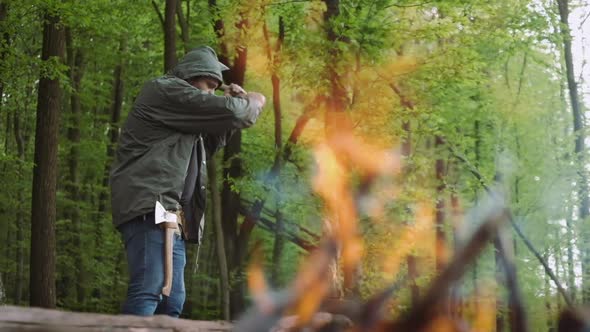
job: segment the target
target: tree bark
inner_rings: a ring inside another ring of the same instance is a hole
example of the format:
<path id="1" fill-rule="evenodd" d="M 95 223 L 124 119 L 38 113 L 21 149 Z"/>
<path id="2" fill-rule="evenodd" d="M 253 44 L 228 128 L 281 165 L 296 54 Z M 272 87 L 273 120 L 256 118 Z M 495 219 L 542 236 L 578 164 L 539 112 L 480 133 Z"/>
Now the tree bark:
<path id="1" fill-rule="evenodd" d="M 589 215 L 590 203 L 588 188 L 588 177 L 585 168 L 585 160 L 584 155 L 585 149 L 585 145 L 584 141 L 586 136 L 585 131 L 577 84 L 575 78 L 572 49 L 571 36 L 568 19 L 569 19 L 569 9 L 568 0 L 557 0 L 558 9 L 560 17 L 560 32 L 562 36 L 563 44 L 564 58 L 566 66 L 566 76 L 568 87 L 573 118 L 573 127 L 575 138 L 575 153 L 578 171 L 578 181 L 579 217 L 580 225 L 584 225 L 587 221 Z M 586 304 L 590 303 L 590 235 L 587 227 L 582 227 L 581 239 L 582 273 L 582 301 Z"/>
<path id="2" fill-rule="evenodd" d="M 497 288 L 500 289 L 505 287 L 505 285 L 503 277 L 501 260 L 500 253 L 501 250 L 498 237 L 493 241 L 494 247 L 494 256 Z M 496 332 L 502 332 L 505 330 L 504 317 L 504 313 L 506 305 L 504 299 L 498 295 L 496 297 Z"/>
<path id="3" fill-rule="evenodd" d="M 273 95 L 274 131 L 276 156 L 280 156 L 282 147 L 282 118 L 280 92 L 280 78 L 278 74 L 278 70 L 280 66 L 281 47 L 284 40 L 285 32 L 284 22 L 282 16 L 279 16 L 278 22 L 279 32 L 274 52 L 273 52 L 266 23 L 263 24 L 263 33 L 266 43 L 267 56 L 271 70 L 271 79 Z M 273 247 L 271 278 L 271 283 L 277 288 L 280 284 L 281 261 L 285 240 L 283 232 L 284 222 L 280 212 L 281 200 L 277 197 L 277 215 L 275 227 L 275 237 Z M 276 166 L 276 177 L 280 177 L 282 164 L 280 157 L 277 158 L 279 162 Z M 280 182 L 276 182 L 275 189 L 280 193 Z"/>
<path id="4" fill-rule="evenodd" d="M 51 78 L 41 75 L 39 83 L 35 145 L 33 176 L 31 229 L 30 298 L 30 305 L 51 308 L 56 306 L 55 269 L 56 258 L 55 249 L 56 192 L 58 159 L 57 161 L 58 136 L 61 102 L 61 88 L 58 78 Z M 46 61 L 53 57 L 57 57 L 63 60 L 64 44 L 64 32 L 58 16 L 46 12 L 44 27 L 41 60 Z"/>
<path id="5" fill-rule="evenodd" d="M 417 283 L 417 280 L 419 276 L 417 266 L 417 261 L 418 259 L 415 254 L 409 253 L 406 258 L 406 263 L 408 271 L 408 278 L 409 282 L 411 303 L 415 305 L 419 300 L 419 287 Z M 401 150 L 402 159 L 407 162 L 412 150 L 412 143 L 411 136 L 412 138 L 411 124 L 408 119 L 404 119 L 402 123 L 402 128 L 403 134 Z M 395 94 L 399 97 L 401 106 L 408 110 L 413 110 L 415 106 L 413 102 L 407 98 L 402 92 L 399 86 L 395 83 L 391 83 L 390 86 Z M 402 175 L 408 172 L 405 164 L 402 170 Z M 409 223 L 406 219 L 403 224 L 407 224 Z"/>
<path id="6" fill-rule="evenodd" d="M 98 210 L 100 216 L 107 212 L 108 199 L 109 195 L 107 190 L 109 181 L 110 166 L 116 151 L 116 145 L 118 141 L 120 132 L 120 124 L 124 93 L 124 82 L 123 78 L 125 73 L 125 60 L 121 59 L 126 51 L 127 47 L 127 39 L 124 35 L 120 40 L 119 49 L 119 55 L 120 59 L 114 70 L 113 81 L 113 100 L 111 106 L 109 129 L 109 139 L 106 151 L 106 160 L 103 171 L 102 184 L 102 189 L 99 196 L 99 206 Z"/>
<path id="7" fill-rule="evenodd" d="M 445 181 L 445 168 L 444 161 L 442 158 L 442 147 L 445 145 L 443 140 L 438 134 L 435 138 L 435 151 L 438 156 L 435 162 L 435 169 L 437 185 L 436 190 L 436 215 L 435 219 L 436 237 L 435 249 L 436 251 L 436 272 L 440 273 L 443 269 L 446 263 L 446 246 L 447 244 L 445 232 L 445 203 L 444 192 L 446 188 Z"/>
<path id="8" fill-rule="evenodd" d="M 333 139 L 343 132 L 348 133 L 352 133 L 352 126 L 346 114 L 347 95 L 343 79 L 339 73 L 338 69 L 342 61 L 342 55 L 340 49 L 337 44 L 340 38 L 337 32 L 334 28 L 333 20 L 337 18 L 340 14 L 340 0 L 323 0 L 327 8 L 324 14 L 324 18 L 325 30 L 327 39 L 330 43 L 328 47 L 328 57 L 326 60 L 327 68 L 326 77 L 330 84 L 330 92 L 326 100 L 327 110 L 325 116 L 325 129 L 328 140 Z"/>
<path id="9" fill-rule="evenodd" d="M 231 183 L 225 179 L 239 179 L 242 175 L 241 159 L 237 157 L 241 152 L 241 131 L 237 130 L 224 149 L 223 162 L 228 166 L 223 169 L 223 184 L 221 197 L 223 209 L 222 214 L 222 221 L 227 259 L 229 264 L 228 270 L 239 276 L 242 272 L 242 264 L 247 252 L 240 248 L 247 248 L 250 233 L 254 225 L 250 222 L 245 222 L 238 228 L 238 220 L 240 205 L 240 198 L 238 193 L 231 190 Z M 229 82 L 243 86 L 244 82 L 247 63 L 247 45 L 236 45 L 236 57 L 231 65 L 229 61 L 227 45 L 222 41 L 225 32 L 223 20 L 218 19 L 213 22 L 215 31 L 220 41 L 220 50 L 219 60 L 230 68 L 229 73 L 225 72 L 224 79 Z M 233 320 L 245 309 L 245 283 L 241 281 L 231 288 L 230 299 L 230 316 Z M 247 33 L 248 23 L 245 13 L 241 13 L 242 17 L 236 25 L 237 29 Z M 213 11 L 218 10 L 216 0 L 208 0 L 209 8 Z"/>
<path id="10" fill-rule="evenodd" d="M 22 190 L 18 190 L 17 194 L 16 225 L 16 269 L 14 295 L 14 303 L 18 305 L 21 301 L 23 296 L 24 280 L 24 267 L 25 263 L 24 246 L 24 229 L 25 225 L 24 218 L 25 218 L 23 209 L 24 207 L 24 196 Z M 25 143 L 21 129 L 21 121 L 19 113 L 15 109 L 14 116 L 14 134 L 17 147 L 18 165 L 18 172 L 19 176 L 18 181 L 22 181 L 23 167 L 25 160 Z"/>
<path id="11" fill-rule="evenodd" d="M 124 93 L 124 86 L 125 60 L 124 53 L 126 52 L 127 42 L 126 36 L 122 36 L 119 43 L 119 63 L 115 66 L 112 86 L 113 92 L 112 103 L 110 109 L 110 120 L 108 124 L 108 131 L 109 139 L 107 143 L 105 163 L 104 162 L 101 188 L 98 197 L 98 210 L 96 216 L 94 234 L 94 246 L 93 261 L 97 263 L 104 261 L 102 246 L 104 237 L 103 233 L 103 229 L 105 217 L 109 204 L 109 195 L 108 191 L 109 185 L 110 167 L 115 155 L 117 142 L 118 142 L 120 130 L 120 124 Z M 100 298 L 103 291 L 99 288 L 92 289 L 93 297 Z"/>
<path id="12" fill-rule="evenodd" d="M 545 276 L 544 274 L 544 291 L 545 303 L 546 319 L 547 331 L 552 331 L 552 323 L 554 319 L 553 316 L 551 300 L 550 281 L 546 274 Z M 547 261 L 547 258 L 548 260 L 547 254 L 544 254 L 543 258 Z"/>
<path id="13" fill-rule="evenodd" d="M 190 51 L 189 43 L 190 39 L 189 34 L 188 15 L 186 19 L 182 10 L 182 0 L 176 0 L 176 13 L 181 30 L 181 37 L 183 44 L 183 48 L 186 54 Z M 190 6 L 190 1 L 186 1 L 187 7 L 188 9 Z M 187 16 L 189 12 L 190 12 L 187 8 Z"/>
<path id="14" fill-rule="evenodd" d="M 0 49 L 0 60 L 4 61 L 8 54 L 8 49 L 10 46 L 10 35 L 6 32 L 2 33 L 2 38 L 5 44 L 5 46 Z M 3 24 L 8 14 L 8 8 L 9 10 L 8 4 L 4 2 L 0 2 L 0 23 Z M 0 96 L 3 96 L 4 90 L 4 84 L 3 80 L 0 80 Z M 0 98 L 0 110 L 2 106 L 2 102 L 3 98 Z M 9 135 L 8 136 L 9 130 L 7 127 L 7 132 L 6 139 L 8 139 Z M 5 147 L 9 145 L 5 144 Z M 7 123 L 8 126 L 8 120 Z"/>
<path id="15" fill-rule="evenodd" d="M 566 222 L 567 264 L 567 286 L 570 291 L 569 293 L 572 300 L 575 304 L 577 295 L 576 288 L 575 279 L 576 275 L 574 267 L 574 226 L 573 217 L 572 213 L 574 209 L 574 207 L 570 205 L 568 209 L 570 210 L 566 218 Z"/>
<path id="16" fill-rule="evenodd" d="M 222 209 L 221 202 L 221 196 L 218 187 L 216 172 L 216 162 L 214 158 L 211 158 L 208 162 L 208 173 L 212 175 L 210 178 L 211 198 L 212 210 L 212 217 L 214 225 L 217 254 L 218 264 L 219 262 L 221 303 L 222 315 L 223 320 L 228 321 L 230 320 L 230 291 L 229 280 L 228 265 L 225 247 L 225 243 L 223 237 L 223 232 L 221 216 Z"/>
<path id="17" fill-rule="evenodd" d="M 176 24 L 175 20 L 176 10 L 176 2 L 181 0 L 166 0 L 166 3 L 164 19 L 164 72 L 168 72 L 170 70 L 175 66 L 177 62 L 176 51 Z"/>

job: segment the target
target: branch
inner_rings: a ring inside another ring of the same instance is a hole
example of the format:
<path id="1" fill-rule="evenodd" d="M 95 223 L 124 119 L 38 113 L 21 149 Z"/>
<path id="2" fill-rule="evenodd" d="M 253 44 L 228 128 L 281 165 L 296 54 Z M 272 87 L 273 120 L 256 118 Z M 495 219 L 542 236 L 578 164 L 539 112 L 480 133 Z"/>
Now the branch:
<path id="1" fill-rule="evenodd" d="M 308 2 L 312 2 L 315 0 L 288 0 L 284 1 L 280 1 L 274 2 L 264 5 L 265 6 L 269 6 L 282 5 L 290 3 L 301 3 Z"/>
<path id="2" fill-rule="evenodd" d="M 317 245 L 301 237 L 285 228 L 278 230 L 275 223 L 269 219 L 262 216 L 258 216 L 258 217 L 250 219 L 253 223 L 262 227 L 262 229 L 266 230 L 273 233 L 280 232 L 287 239 L 291 242 L 303 249 L 310 252 L 316 249 Z M 239 213 L 247 217 L 250 209 L 244 206 L 245 205 L 240 205 L 239 209 Z M 289 223 L 291 224 L 301 228 L 302 227 L 293 223 Z M 313 234 L 311 232 L 308 234 Z"/>
<path id="3" fill-rule="evenodd" d="M 151 1 L 152 5 L 156 12 L 160 21 L 163 30 L 165 27 L 165 21 L 163 16 L 158 6 L 155 1 Z"/>
<path id="4" fill-rule="evenodd" d="M 385 8 L 395 7 L 402 8 L 420 7 L 434 2 L 435 1 L 427 1 L 425 2 L 413 4 L 404 5 L 400 4 L 394 4 L 384 7 Z"/>

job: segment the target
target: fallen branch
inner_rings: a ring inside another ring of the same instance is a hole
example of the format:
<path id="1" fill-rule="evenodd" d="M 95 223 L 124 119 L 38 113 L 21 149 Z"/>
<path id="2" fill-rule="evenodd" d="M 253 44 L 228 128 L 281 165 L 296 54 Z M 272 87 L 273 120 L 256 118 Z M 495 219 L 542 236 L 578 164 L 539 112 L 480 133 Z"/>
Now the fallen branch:
<path id="1" fill-rule="evenodd" d="M 307 240 L 292 232 L 285 228 L 279 231 L 288 240 L 303 249 L 309 252 L 316 249 L 317 245 L 312 242 Z M 262 216 L 258 216 L 255 220 L 255 223 L 259 225 L 264 229 L 270 232 L 275 233 L 277 230 L 276 224 L 269 219 Z M 240 214 L 245 216 L 249 210 L 242 204 L 239 209 Z"/>
<path id="2" fill-rule="evenodd" d="M 12 306 L 0 306 L 0 330 L 5 331 L 117 331 L 143 331 L 147 332 L 168 331 L 228 331 L 232 330 L 232 325 L 226 322 L 200 321 L 194 321 L 161 315 L 146 317 L 142 317 L 127 315 L 114 315 L 87 313 L 79 313 L 37 308 L 27 308 Z"/>

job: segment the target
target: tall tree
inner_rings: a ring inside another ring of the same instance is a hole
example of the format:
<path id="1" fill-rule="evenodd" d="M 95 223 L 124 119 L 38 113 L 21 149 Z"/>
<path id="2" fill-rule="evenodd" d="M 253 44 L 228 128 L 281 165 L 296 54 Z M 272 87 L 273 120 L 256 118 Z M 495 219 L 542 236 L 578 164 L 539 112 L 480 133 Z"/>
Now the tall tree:
<path id="1" fill-rule="evenodd" d="M 440 135 L 436 135 L 435 140 L 435 147 L 437 155 L 437 158 L 435 162 L 436 186 L 436 216 L 435 221 L 436 235 L 435 239 L 436 257 L 436 269 L 437 273 L 440 273 L 446 264 L 446 248 L 447 244 L 445 230 L 445 195 L 444 195 L 446 186 L 445 179 L 445 164 L 443 158 L 443 153 L 442 149 L 444 146 L 444 140 Z"/>
<path id="2" fill-rule="evenodd" d="M 187 7 L 187 11 L 186 18 L 182 10 L 182 6 L 183 0 L 176 0 L 176 13 L 181 30 L 181 39 L 183 44 L 183 48 L 186 54 L 190 51 L 190 44 L 189 46 L 190 36 L 189 22 L 190 16 L 190 1 L 185 1 Z"/>
<path id="3" fill-rule="evenodd" d="M 58 135 L 62 92 L 57 72 L 50 75 L 42 73 L 39 83 L 35 145 L 31 215 L 30 301 L 31 306 L 53 308 L 56 304 L 55 265 L 56 259 L 55 244 L 57 162 Z M 63 62 L 64 44 L 65 39 L 63 24 L 55 12 L 47 10 L 44 16 L 43 44 L 41 56 L 41 60 L 48 63 L 55 58 Z"/>
<path id="4" fill-rule="evenodd" d="M 275 46 L 274 51 L 271 44 L 268 29 L 266 22 L 263 23 L 263 32 L 266 45 L 265 45 L 271 73 L 274 119 L 274 131 L 276 155 L 275 164 L 273 167 L 273 173 L 276 177 L 280 176 L 281 164 L 281 157 L 280 159 L 282 144 L 282 117 L 280 92 L 281 82 L 278 72 L 280 64 L 281 49 L 285 36 L 285 27 L 283 17 L 279 15 L 278 22 L 278 35 Z M 271 281 L 275 286 L 279 286 L 279 277 L 281 269 L 281 260 L 285 241 L 283 233 L 284 223 L 280 210 L 281 201 L 278 197 L 277 202 L 277 215 L 275 227 L 275 237 L 273 247 Z M 280 192 L 280 184 L 278 181 L 275 189 Z"/>
<path id="5" fill-rule="evenodd" d="M 584 126 L 578 89 L 575 77 L 572 48 L 572 38 L 569 25 L 569 0 L 557 0 L 557 4 L 560 18 L 560 23 L 559 30 L 562 37 L 564 58 L 566 69 L 565 73 L 568 87 L 573 119 L 573 127 L 575 139 L 575 146 L 574 151 L 577 163 L 578 171 L 577 191 L 579 203 L 578 218 L 582 231 L 582 271 L 583 279 L 582 299 L 583 303 L 590 303 L 590 236 L 588 228 L 585 225 L 590 214 L 590 201 L 588 185 L 588 179 L 585 161 L 585 139 L 586 135 Z"/>
<path id="6" fill-rule="evenodd" d="M 215 158 L 211 158 L 208 162 L 208 173 L 211 174 L 210 179 L 212 213 L 212 217 L 214 225 L 215 240 L 216 244 L 217 257 L 219 264 L 221 303 L 221 308 L 222 318 L 225 320 L 230 320 L 230 291 L 228 267 L 227 254 L 226 254 L 221 215 L 222 208 L 221 205 L 221 197 L 218 186 Z"/>
<path id="7" fill-rule="evenodd" d="M 223 161 L 223 180 L 221 198 L 223 209 L 221 213 L 228 267 L 229 272 L 240 277 L 235 279 L 231 287 L 230 300 L 230 315 L 233 320 L 245 309 L 245 282 L 241 276 L 243 272 L 243 262 L 247 255 L 247 247 L 250 233 L 255 225 L 252 220 L 239 224 L 238 219 L 240 207 L 240 195 L 232 189 L 232 181 L 241 178 L 243 174 L 242 161 L 240 155 L 242 151 L 242 134 L 241 130 L 236 130 L 224 148 Z M 248 54 L 248 48 L 244 41 L 241 37 L 235 46 L 235 56 L 232 63 L 229 56 L 229 50 L 225 41 L 226 29 L 224 20 L 219 17 L 219 8 L 216 0 L 208 0 L 209 9 L 214 13 L 213 27 L 219 42 L 219 60 L 231 69 L 224 73 L 224 81 L 243 86 L 244 84 Z M 240 9 L 239 17 L 235 25 L 236 29 L 241 36 L 248 34 L 249 24 L 246 9 Z"/>
<path id="8" fill-rule="evenodd" d="M 176 49 L 176 22 L 175 18 L 177 6 L 176 2 L 181 0 L 166 0 L 165 14 L 164 19 L 164 73 L 171 69 L 175 66 L 177 62 Z"/>

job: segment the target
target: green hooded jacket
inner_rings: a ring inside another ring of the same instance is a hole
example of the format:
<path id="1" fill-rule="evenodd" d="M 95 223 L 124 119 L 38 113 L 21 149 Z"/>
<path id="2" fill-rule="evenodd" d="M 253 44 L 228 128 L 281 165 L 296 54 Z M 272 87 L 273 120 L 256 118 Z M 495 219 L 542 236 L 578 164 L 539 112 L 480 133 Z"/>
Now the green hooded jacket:
<path id="1" fill-rule="evenodd" d="M 198 76 L 210 76 L 222 82 L 221 71 L 229 69 L 219 62 L 213 48 L 200 47 L 189 52 L 171 72 L 165 76 L 146 82 L 137 98 L 122 130 L 110 178 L 113 224 L 118 226 L 137 217 L 154 211 L 157 200 L 168 210 L 183 210 L 187 219 L 183 229 L 185 239 L 190 242 L 200 242 L 204 218 L 207 176 L 205 159 L 225 144 L 234 130 L 249 127 L 254 124 L 261 110 L 260 104 L 248 97 L 217 96 L 200 90 L 187 83 L 186 79 Z M 194 184 L 194 193 L 189 202 L 183 194 L 192 191 L 185 188 Z"/>

